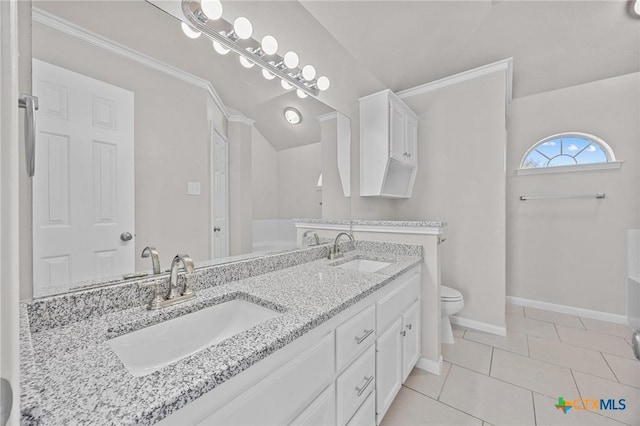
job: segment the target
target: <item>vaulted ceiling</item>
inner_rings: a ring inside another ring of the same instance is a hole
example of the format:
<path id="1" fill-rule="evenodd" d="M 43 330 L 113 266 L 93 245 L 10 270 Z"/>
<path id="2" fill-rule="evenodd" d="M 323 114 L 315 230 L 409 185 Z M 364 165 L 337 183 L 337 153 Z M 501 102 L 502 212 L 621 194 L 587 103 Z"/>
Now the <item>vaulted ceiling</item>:
<path id="1" fill-rule="evenodd" d="M 194 41 L 184 37 L 174 19 L 142 0 L 120 1 L 33 2 L 36 6 L 143 53 L 211 81 L 225 104 L 256 120 L 256 126 L 277 149 L 318 142 L 319 129 L 313 118 L 334 108 L 348 114 L 356 104 L 358 97 L 386 88 L 398 91 L 513 56 L 514 74 L 514 97 L 520 97 L 633 72 L 640 71 L 640 20 L 632 18 L 626 11 L 626 1 L 522 1 L 518 0 L 426 1 L 240 1 L 222 0 L 225 20 L 231 21 L 241 15 L 251 19 L 255 39 L 271 33 L 278 39 L 281 51 L 294 50 L 298 52 L 302 63 L 313 63 L 318 71 L 331 79 L 331 87 L 318 98 L 327 106 L 311 99 L 297 100 L 294 94 L 283 92 L 276 80 L 265 81 L 256 66 L 250 70 L 243 69 L 234 55 L 218 56 L 204 37 Z M 283 105 L 293 102 L 304 113 L 308 127 L 294 130 L 280 116 Z M 180 0 L 167 0 L 169 4 Z"/>

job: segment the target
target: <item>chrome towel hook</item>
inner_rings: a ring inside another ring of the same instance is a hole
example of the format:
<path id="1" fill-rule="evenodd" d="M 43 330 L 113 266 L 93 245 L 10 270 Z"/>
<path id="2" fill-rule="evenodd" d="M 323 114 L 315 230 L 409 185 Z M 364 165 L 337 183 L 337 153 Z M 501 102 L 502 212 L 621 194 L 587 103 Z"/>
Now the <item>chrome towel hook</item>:
<path id="1" fill-rule="evenodd" d="M 33 177 L 35 170 L 35 148 L 36 126 L 36 122 L 35 111 L 38 110 L 38 98 L 32 95 L 20 93 L 19 98 L 19 108 L 25 108 L 25 128 L 24 126 L 25 133 L 25 152 L 27 172 L 29 177 Z"/>

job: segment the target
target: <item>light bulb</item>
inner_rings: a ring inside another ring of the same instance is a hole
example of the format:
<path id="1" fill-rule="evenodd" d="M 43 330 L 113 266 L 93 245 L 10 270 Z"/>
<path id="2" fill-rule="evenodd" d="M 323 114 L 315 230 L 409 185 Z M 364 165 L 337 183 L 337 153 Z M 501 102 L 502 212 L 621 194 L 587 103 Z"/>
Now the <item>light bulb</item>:
<path id="1" fill-rule="evenodd" d="M 264 52 L 269 55 L 272 55 L 276 53 L 278 48 L 278 43 L 274 36 L 268 35 L 264 37 L 263 38 L 261 42 L 261 47 L 263 51 Z"/>
<path id="2" fill-rule="evenodd" d="M 640 18 L 640 0 L 636 0 L 633 5 L 633 9 L 636 15 L 638 15 Z"/>
<path id="3" fill-rule="evenodd" d="M 240 62 L 243 67 L 247 68 L 251 68 L 255 65 L 254 62 L 250 61 L 250 60 L 243 56 L 240 56 L 239 59 Z"/>
<path id="4" fill-rule="evenodd" d="M 281 80 L 281 85 L 283 89 L 288 90 L 292 89 L 294 87 L 286 81 L 285 80 Z"/>
<path id="5" fill-rule="evenodd" d="M 262 69 L 262 74 L 265 79 L 270 80 L 274 79 L 275 77 L 275 75 L 265 69 Z"/>
<path id="6" fill-rule="evenodd" d="M 292 51 L 287 51 L 289 52 L 286 52 L 283 58 L 284 65 L 289 69 L 293 69 L 297 67 L 299 63 L 299 59 L 297 54 L 296 53 Z"/>
<path id="7" fill-rule="evenodd" d="M 310 81 L 314 79 L 316 75 L 316 71 L 314 67 L 311 65 L 305 65 L 302 69 L 302 76 L 305 80 Z"/>
<path id="8" fill-rule="evenodd" d="M 215 20 L 219 19 L 222 16 L 223 10 L 221 2 L 218 0 L 202 0 L 200 5 L 202 12 L 206 15 L 208 19 Z"/>
<path id="9" fill-rule="evenodd" d="M 201 32 L 195 30 L 187 24 L 183 22 L 181 24 L 182 32 L 188 37 L 192 39 L 196 39 L 201 36 Z"/>
<path id="10" fill-rule="evenodd" d="M 245 40 L 250 38 L 252 34 L 252 25 L 248 19 L 244 17 L 238 17 L 234 22 L 233 28 L 236 35 L 241 39 L 245 39 Z"/>
<path id="11" fill-rule="evenodd" d="M 307 98 L 308 96 L 305 92 L 300 89 L 297 89 L 296 92 L 297 96 L 302 99 Z"/>
<path id="12" fill-rule="evenodd" d="M 316 84 L 319 90 L 322 91 L 326 91 L 330 86 L 330 81 L 326 76 L 322 76 L 317 79 L 317 80 Z"/>
<path id="13" fill-rule="evenodd" d="M 221 55 L 226 55 L 231 50 L 225 47 L 217 41 L 213 40 L 212 42 L 214 49 L 217 53 Z"/>

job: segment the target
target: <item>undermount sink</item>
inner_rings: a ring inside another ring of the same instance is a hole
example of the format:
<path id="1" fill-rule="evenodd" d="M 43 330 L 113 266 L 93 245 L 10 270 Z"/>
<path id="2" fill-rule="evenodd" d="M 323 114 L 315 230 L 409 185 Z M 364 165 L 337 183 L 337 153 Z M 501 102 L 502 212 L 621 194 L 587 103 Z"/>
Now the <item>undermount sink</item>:
<path id="1" fill-rule="evenodd" d="M 377 261 L 365 259 L 357 259 L 341 264 L 335 266 L 339 268 L 354 270 L 361 272 L 375 272 L 385 267 L 390 265 L 391 263 L 387 262 Z"/>
<path id="2" fill-rule="evenodd" d="M 236 299 L 213 306 L 111 339 L 107 342 L 109 346 L 121 360 L 128 371 L 135 377 L 145 376 L 163 367 L 237 334 L 274 317 L 280 313 L 259 305 L 243 300 Z"/>

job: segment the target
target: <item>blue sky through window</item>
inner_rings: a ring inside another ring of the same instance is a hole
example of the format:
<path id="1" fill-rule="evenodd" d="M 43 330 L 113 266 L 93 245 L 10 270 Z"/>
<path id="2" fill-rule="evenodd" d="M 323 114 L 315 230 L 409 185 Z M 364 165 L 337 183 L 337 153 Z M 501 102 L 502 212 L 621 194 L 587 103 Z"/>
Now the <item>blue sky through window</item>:
<path id="1" fill-rule="evenodd" d="M 587 137 L 572 135 L 566 135 L 544 140 L 533 147 L 526 156 L 522 163 L 522 168 L 536 168 L 599 163 L 608 162 L 609 159 L 602 146 L 597 142 Z"/>

